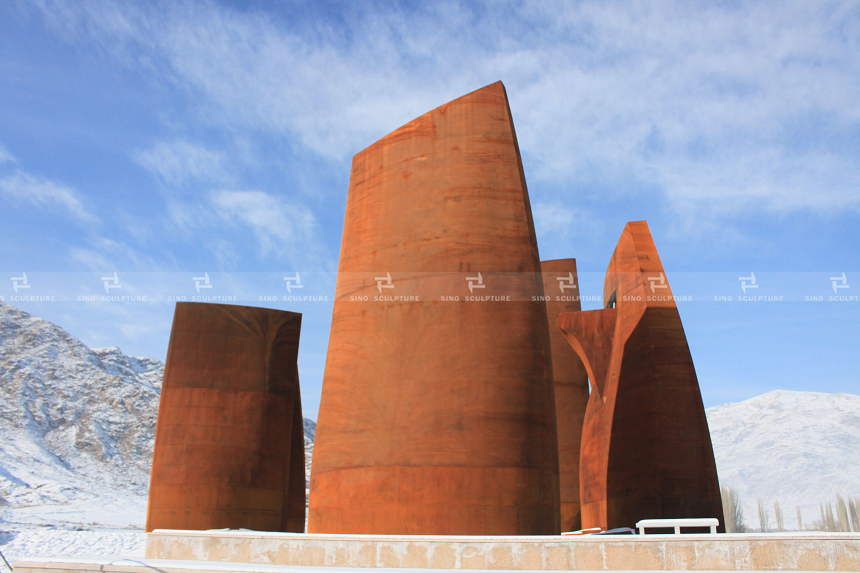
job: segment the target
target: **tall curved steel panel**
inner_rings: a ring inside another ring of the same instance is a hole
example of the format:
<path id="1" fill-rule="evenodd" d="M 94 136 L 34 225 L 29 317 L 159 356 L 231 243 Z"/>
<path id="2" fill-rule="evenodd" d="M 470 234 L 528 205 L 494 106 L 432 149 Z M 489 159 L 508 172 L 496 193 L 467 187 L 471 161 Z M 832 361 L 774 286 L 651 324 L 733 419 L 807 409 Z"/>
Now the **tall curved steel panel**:
<path id="1" fill-rule="evenodd" d="M 604 282 L 605 309 L 561 314 L 557 323 L 585 365 L 592 386 L 583 428 L 580 464 L 580 488 L 583 527 L 631 527 L 642 518 L 717 517 L 723 528 L 723 515 L 715 461 L 698 382 L 676 304 L 646 221 L 628 222 L 611 259 Z"/>
<path id="2" fill-rule="evenodd" d="M 549 338 L 539 258 L 525 181 L 505 90 L 500 82 L 461 97 L 412 121 L 355 155 L 352 166 L 331 331 L 313 458 L 308 528 L 310 532 L 406 534 L 550 534 L 559 532 L 558 461 Z"/>
<path id="3" fill-rule="evenodd" d="M 560 479 L 560 522 L 562 531 L 574 531 L 581 528 L 579 481 L 580 446 L 584 416 L 589 397 L 588 378 L 584 365 L 557 325 L 560 313 L 581 311 L 577 272 L 575 259 L 542 260 L 541 264 L 551 342 L 558 435 Z"/>
<path id="4" fill-rule="evenodd" d="M 244 529 L 304 532 L 305 488 L 303 428 L 297 362 L 301 314 L 276 310 L 230 305 L 179 302 L 176 306 L 158 413 L 146 529 Z"/>

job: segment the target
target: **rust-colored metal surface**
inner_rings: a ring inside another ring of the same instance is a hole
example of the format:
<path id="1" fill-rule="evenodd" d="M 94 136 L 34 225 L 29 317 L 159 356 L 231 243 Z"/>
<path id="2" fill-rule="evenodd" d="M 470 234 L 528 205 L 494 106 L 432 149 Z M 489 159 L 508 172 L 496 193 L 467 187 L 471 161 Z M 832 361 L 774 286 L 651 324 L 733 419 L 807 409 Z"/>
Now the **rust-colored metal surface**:
<path id="1" fill-rule="evenodd" d="M 642 518 L 718 517 L 723 528 L 723 516 L 715 460 L 698 383 L 680 317 L 646 221 L 627 223 L 609 265 L 604 285 L 604 299 L 610 308 L 561 314 L 557 323 L 585 365 L 592 385 L 584 422 L 580 462 L 580 488 L 583 527 L 631 527 Z"/>
<path id="2" fill-rule="evenodd" d="M 587 375 L 584 365 L 557 325 L 559 313 L 581 311 L 578 282 L 575 258 L 541 261 L 547 312 L 550 331 L 558 433 L 560 505 L 561 531 L 574 531 L 581 528 L 579 479 L 580 444 L 584 417 L 589 396 Z"/>
<path id="3" fill-rule="evenodd" d="M 297 364 L 301 314 L 283 311 L 231 305 L 177 302 L 158 413 L 146 529 L 244 529 L 304 532 L 305 491 L 303 426 Z"/>
<path id="4" fill-rule="evenodd" d="M 310 532 L 398 534 L 548 534 L 559 533 L 558 455 L 549 337 L 537 246 L 524 176 L 504 87 L 500 82 L 463 96 L 404 125 L 353 157 L 330 338 L 313 458 L 308 528 Z"/>

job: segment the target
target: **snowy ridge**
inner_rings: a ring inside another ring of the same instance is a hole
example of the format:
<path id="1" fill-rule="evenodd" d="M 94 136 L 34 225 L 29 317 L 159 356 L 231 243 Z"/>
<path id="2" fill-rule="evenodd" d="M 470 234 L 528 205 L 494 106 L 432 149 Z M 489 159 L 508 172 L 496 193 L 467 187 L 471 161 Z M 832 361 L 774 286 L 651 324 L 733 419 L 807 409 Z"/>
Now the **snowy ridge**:
<path id="1" fill-rule="evenodd" d="M 710 408 L 706 411 L 721 485 L 732 487 L 738 492 L 747 527 L 759 528 L 757 501 L 761 499 L 770 516 L 770 524 L 775 526 L 773 501 L 780 501 L 787 529 L 797 529 L 796 507 L 800 507 L 804 526 L 809 527 L 820 518 L 819 503 L 824 502 L 834 503 L 837 496 L 860 498 L 860 396 L 843 393 L 833 394 L 776 390 L 739 403 L 732 403 Z"/>
<path id="2" fill-rule="evenodd" d="M 0 523 L 22 525 L 92 526 L 120 528 L 140 528 L 144 526 L 155 425 L 164 366 L 158 359 L 125 356 L 118 347 L 91 349 L 54 324 L 0 302 L 0 480 Z M 315 423 L 304 419 L 306 451 L 311 454 Z M 310 467 L 308 454 L 306 461 L 306 474 Z"/>
<path id="3" fill-rule="evenodd" d="M 91 349 L 55 325 L 0 302 L 0 433 L 5 437 L 0 444 L 0 496 L 8 501 L 0 516 L 3 520 L 26 523 L 93 523 L 121 527 L 142 525 L 140 515 L 145 512 L 154 429 L 163 365 L 155 359 L 125 357 L 117 348 Z"/>

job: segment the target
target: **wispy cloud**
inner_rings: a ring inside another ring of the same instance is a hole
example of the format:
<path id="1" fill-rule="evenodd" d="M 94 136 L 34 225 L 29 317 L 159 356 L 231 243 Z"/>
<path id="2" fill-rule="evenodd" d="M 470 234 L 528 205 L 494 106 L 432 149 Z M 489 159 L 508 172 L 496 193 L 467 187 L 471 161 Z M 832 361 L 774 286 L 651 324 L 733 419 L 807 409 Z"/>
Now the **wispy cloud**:
<path id="1" fill-rule="evenodd" d="M 134 156 L 138 163 L 158 176 L 170 185 L 180 185 L 190 179 L 200 179 L 206 181 L 223 183 L 228 178 L 225 163 L 225 157 L 223 153 L 207 149 L 184 140 L 180 140 L 158 142 L 150 149 L 138 151 Z"/>
<path id="2" fill-rule="evenodd" d="M 777 15 L 767 3 L 744 3 L 742 8 L 693 3 L 690 7 L 670 3 L 631 6 L 621 11 L 616 4 L 581 3 L 558 15 L 558 29 L 581 30 L 582 45 L 563 49 L 553 58 L 542 57 L 542 72 L 519 97 L 521 146 L 532 159 L 540 178 L 582 185 L 597 181 L 607 186 L 623 187 L 633 180 L 662 189 L 672 205 L 683 210 L 697 204 L 699 215 L 733 212 L 757 207 L 776 210 L 811 208 L 860 208 L 860 167 L 856 131 L 860 117 L 860 90 L 853 78 L 860 70 L 860 60 L 852 54 L 846 30 L 860 30 L 858 13 L 843 4 L 786 3 Z"/>
<path id="3" fill-rule="evenodd" d="M 105 237 L 94 237 L 84 246 L 76 246 L 69 249 L 69 258 L 75 268 L 84 268 L 92 271 L 105 272 L 118 270 L 131 271 L 151 271 L 155 269 L 164 269 L 164 261 L 158 261 L 136 249 L 120 241 Z"/>
<path id="4" fill-rule="evenodd" d="M 594 213 L 581 209 L 557 203 L 539 202 L 532 205 L 532 210 L 536 231 L 541 234 L 551 234 L 558 237 L 587 237 L 599 232 L 600 226 Z"/>
<path id="5" fill-rule="evenodd" d="M 15 163 L 17 162 L 13 155 L 0 143 L 0 164 L 9 163 Z"/>
<path id="6" fill-rule="evenodd" d="M 85 208 L 83 201 L 74 189 L 53 181 L 37 177 L 21 170 L 17 170 L 14 174 L 0 179 L 0 193 L 13 200 L 24 201 L 41 207 L 54 209 L 58 208 L 68 213 L 80 223 L 91 223 L 97 221 L 97 217 Z"/>
<path id="7" fill-rule="evenodd" d="M 500 8 L 496 3 L 452 3 L 430 8 L 399 9 L 392 4 L 366 11 L 353 3 L 337 4 L 326 17 L 291 18 L 258 10 L 239 11 L 214 3 L 181 2 L 152 8 L 124 2 L 85 4 L 46 0 L 38 3 L 54 25 L 70 34 L 93 39 L 128 62 L 145 62 L 154 73 L 191 91 L 196 110 L 214 124 L 286 136 L 327 158 L 344 159 L 402 123 L 454 97 L 498 79 L 506 81 L 530 180 L 570 191 L 556 199 L 574 200 L 573 194 L 596 184 L 624 193 L 643 185 L 660 190 L 674 209 L 716 215 L 750 209 L 860 209 L 860 82 L 860 14 L 854 2 L 783 2 L 777 11 L 770 2 L 715 3 L 672 0 L 654 3 L 588 2 L 553 4 L 525 2 Z M 179 178 L 182 168 L 165 167 L 165 177 Z"/>
<path id="8" fill-rule="evenodd" d="M 233 191 L 223 190 L 213 194 L 213 203 L 217 211 L 223 219 L 248 226 L 254 233 L 260 242 L 263 252 L 276 254 L 285 253 L 297 254 L 306 248 L 314 235 L 315 220 L 310 211 L 302 207 L 289 204 L 277 197 L 262 191 Z"/>

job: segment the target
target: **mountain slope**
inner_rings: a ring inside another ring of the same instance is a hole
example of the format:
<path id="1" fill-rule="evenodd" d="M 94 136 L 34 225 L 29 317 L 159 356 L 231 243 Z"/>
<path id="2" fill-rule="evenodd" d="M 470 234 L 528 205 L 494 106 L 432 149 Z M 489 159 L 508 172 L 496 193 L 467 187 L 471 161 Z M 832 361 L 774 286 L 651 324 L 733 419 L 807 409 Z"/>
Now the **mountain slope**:
<path id="1" fill-rule="evenodd" d="M 150 458 L 163 364 L 156 360 L 125 357 L 117 348 L 91 349 L 55 325 L 0 302 L 0 433 L 4 438 L 0 444 L 0 496 L 7 500 L 3 519 L 28 523 L 86 523 L 93 521 L 107 525 L 122 526 L 139 524 L 148 487 Z"/>
<path id="2" fill-rule="evenodd" d="M 770 522 L 775 528 L 774 501 L 779 501 L 785 516 L 786 529 L 796 529 L 796 507 L 800 507 L 804 526 L 811 526 L 813 521 L 820 519 L 819 502 L 834 502 L 837 494 L 853 498 L 860 497 L 860 396 L 843 393 L 832 394 L 776 390 L 739 403 L 731 403 L 707 409 L 707 414 L 721 485 L 734 487 L 738 492 L 748 527 L 759 528 L 757 500 L 761 498 L 770 516 Z"/>

